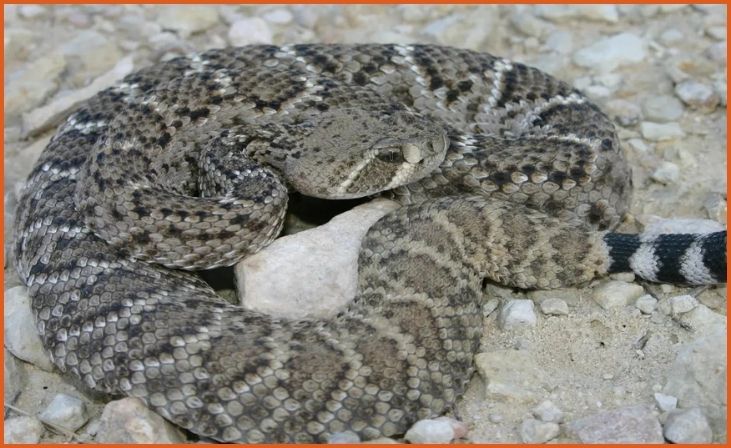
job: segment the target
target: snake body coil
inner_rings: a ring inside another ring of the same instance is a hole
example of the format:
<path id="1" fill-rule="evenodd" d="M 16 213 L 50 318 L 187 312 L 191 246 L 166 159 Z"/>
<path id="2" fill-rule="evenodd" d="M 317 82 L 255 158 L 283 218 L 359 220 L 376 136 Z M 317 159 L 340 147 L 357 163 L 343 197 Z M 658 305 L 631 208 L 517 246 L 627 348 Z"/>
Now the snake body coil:
<path id="1" fill-rule="evenodd" d="M 146 68 L 94 97 L 68 119 L 44 151 L 27 182 L 18 211 L 16 253 L 18 272 L 30 289 L 38 329 L 55 364 L 96 390 L 138 397 L 166 418 L 196 433 L 227 442 L 326 441 L 331 433 L 351 430 L 366 439 L 403 433 L 414 420 L 446 412 L 465 389 L 482 331 L 482 279 L 522 288 L 549 288 L 582 283 L 609 272 L 631 270 L 651 280 L 704 283 L 725 282 L 725 233 L 654 238 L 608 233 L 627 209 L 630 176 L 612 123 L 597 107 L 568 85 L 530 67 L 482 53 L 429 45 L 296 45 L 284 47 L 260 46 L 215 50 Z M 324 198 L 360 197 L 387 190 L 404 205 L 369 229 L 359 259 L 359 290 L 353 303 L 329 321 L 286 321 L 227 304 L 190 270 L 230 265 L 270 242 L 281 229 L 289 189 Z"/>

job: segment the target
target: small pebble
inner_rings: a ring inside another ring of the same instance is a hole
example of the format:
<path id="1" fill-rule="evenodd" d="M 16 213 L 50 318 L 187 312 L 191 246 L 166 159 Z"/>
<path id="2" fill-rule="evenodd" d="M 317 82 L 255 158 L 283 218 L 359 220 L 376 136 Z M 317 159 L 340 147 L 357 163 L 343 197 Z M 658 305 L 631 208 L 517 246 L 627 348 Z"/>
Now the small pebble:
<path id="1" fill-rule="evenodd" d="M 659 37 L 660 42 L 666 45 L 680 42 L 684 37 L 682 32 L 676 29 L 672 29 L 665 30 Z"/>
<path id="2" fill-rule="evenodd" d="M 651 314 L 655 311 L 658 301 L 656 298 L 648 294 L 644 294 L 636 300 L 635 305 L 643 314 Z"/>
<path id="3" fill-rule="evenodd" d="M 668 185 L 677 183 L 680 177 L 680 168 L 674 163 L 666 161 L 662 161 L 656 170 L 652 173 L 651 178 L 655 181 L 662 184 Z"/>
<path id="4" fill-rule="evenodd" d="M 688 295 L 682 295 L 669 298 L 672 314 L 680 314 L 688 312 L 694 309 L 698 305 L 698 301 L 692 296 Z"/>
<path id="5" fill-rule="evenodd" d="M 333 434 L 329 436 L 328 443 L 331 444 L 349 444 L 360 443 L 361 441 L 358 435 L 349 431 L 344 432 L 338 432 Z"/>
<path id="6" fill-rule="evenodd" d="M 555 31 L 546 38 L 545 44 L 545 48 L 551 51 L 561 54 L 568 54 L 574 49 L 573 36 L 570 32 L 564 31 Z"/>
<path id="7" fill-rule="evenodd" d="M 642 108 L 645 118 L 654 122 L 668 122 L 677 120 L 683 115 L 684 109 L 683 104 L 675 97 L 667 95 L 649 96 L 642 104 Z"/>
<path id="8" fill-rule="evenodd" d="M 502 415 L 494 413 L 492 413 L 488 415 L 488 419 L 493 423 L 501 423 L 504 419 Z"/>
<path id="9" fill-rule="evenodd" d="M 607 112 L 621 125 L 627 127 L 633 126 L 639 123 L 641 119 L 641 110 L 639 106 L 633 102 L 622 99 L 615 99 L 617 98 L 607 101 L 606 106 Z"/>
<path id="10" fill-rule="evenodd" d="M 634 34 L 626 32 L 602 39 L 587 47 L 581 49 L 574 54 L 573 60 L 577 65 L 602 72 L 611 72 L 616 68 L 625 65 L 634 64 L 643 61 L 646 57 L 646 44 L 644 40 L 638 36 Z"/>
<path id="11" fill-rule="evenodd" d="M 710 443 L 714 440 L 712 430 L 705 416 L 699 408 L 673 410 L 668 416 L 665 422 L 663 434 L 667 440 L 673 443 Z"/>
<path id="12" fill-rule="evenodd" d="M 532 418 L 530 418 L 523 421 L 520 426 L 518 431 L 521 439 L 524 443 L 545 443 L 559 435 L 559 426 L 557 423 L 540 421 Z"/>
<path id="13" fill-rule="evenodd" d="M 640 130 L 643 137 L 648 140 L 655 141 L 663 141 L 676 139 L 684 137 L 685 133 L 677 122 L 664 123 L 642 122 L 640 125 Z"/>
<path id="14" fill-rule="evenodd" d="M 186 439 L 179 429 L 148 408 L 138 398 L 126 398 L 110 402 L 104 407 L 95 441 L 99 443 L 116 443 L 120 444 L 139 443 L 153 444 L 174 443 L 181 443 Z"/>
<path id="15" fill-rule="evenodd" d="M 602 308 L 607 309 L 621 307 L 628 305 L 638 298 L 644 293 L 644 289 L 640 285 L 618 281 L 612 280 L 605 282 L 593 289 L 593 298 Z"/>
<path id="16" fill-rule="evenodd" d="M 563 418 L 563 413 L 553 402 L 549 400 L 545 400 L 533 409 L 532 410 L 533 415 L 540 420 L 544 422 L 560 423 Z"/>
<path id="17" fill-rule="evenodd" d="M 712 87 L 694 80 L 685 80 L 676 85 L 675 89 L 675 93 L 684 103 L 693 108 L 703 111 L 712 111 L 718 104 L 720 99 Z"/>
<path id="18" fill-rule="evenodd" d="M 524 299 L 514 299 L 516 300 L 511 300 L 504 304 L 502 310 L 500 311 L 499 322 L 502 329 L 513 329 L 520 328 L 531 327 L 536 326 L 537 318 L 534 312 L 534 304 L 532 300 Z"/>
<path id="19" fill-rule="evenodd" d="M 406 433 L 404 438 L 411 443 L 449 443 L 456 437 L 452 426 L 449 421 L 432 419 L 426 419 L 416 422 Z"/>
<path id="20" fill-rule="evenodd" d="M 43 425 L 37 418 L 29 416 L 9 417 L 4 422 L 4 442 L 8 444 L 38 444 L 44 431 Z"/>
<path id="21" fill-rule="evenodd" d="M 567 315 L 569 310 L 568 305 L 564 300 L 556 298 L 551 298 L 543 300 L 540 304 L 540 307 L 542 312 L 547 315 Z"/>
<path id="22" fill-rule="evenodd" d="M 177 31 L 183 37 L 187 37 L 193 34 L 201 32 L 217 24 L 219 19 L 217 9 L 211 6 L 192 6 L 188 5 L 182 6 L 171 6 L 162 9 L 156 21 L 164 28 Z"/>
<path id="23" fill-rule="evenodd" d="M 655 401 L 659 409 L 665 412 L 670 411 L 676 409 L 678 400 L 676 397 L 658 392 L 654 394 Z"/>
<path id="24" fill-rule="evenodd" d="M 53 425 L 58 426 L 73 432 L 82 426 L 87 422 L 89 417 L 87 412 L 85 403 L 79 398 L 64 394 L 57 394 L 50 403 L 39 415 L 39 419 L 43 422 Z"/>
<path id="25" fill-rule="evenodd" d="M 263 17 L 265 20 L 271 23 L 282 25 L 290 23 L 293 19 L 293 15 L 288 9 L 279 8 L 263 14 Z"/>
<path id="26" fill-rule="evenodd" d="M 238 20 L 233 23 L 229 29 L 228 36 L 229 42 L 234 46 L 242 46 L 252 44 L 271 44 L 273 36 L 268 24 L 263 19 L 256 17 L 251 17 Z"/>
<path id="27" fill-rule="evenodd" d="M 645 153 L 649 151 L 650 147 L 646 144 L 644 140 L 638 138 L 634 138 L 629 140 L 627 142 L 632 149 L 636 151 L 641 153 Z"/>

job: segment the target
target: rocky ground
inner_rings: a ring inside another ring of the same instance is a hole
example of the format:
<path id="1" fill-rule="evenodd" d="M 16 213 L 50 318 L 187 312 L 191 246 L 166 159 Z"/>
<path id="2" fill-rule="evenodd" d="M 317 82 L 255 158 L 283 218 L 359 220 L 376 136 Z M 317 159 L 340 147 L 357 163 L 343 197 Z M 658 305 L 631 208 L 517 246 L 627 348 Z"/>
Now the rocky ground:
<path id="1" fill-rule="evenodd" d="M 623 230 L 636 231 L 650 225 L 714 228 L 714 222 L 669 222 L 660 218 L 708 219 L 726 226 L 726 7 L 677 5 L 503 6 L 92 6 L 22 6 L 5 6 L 5 257 L 8 261 L 15 204 L 21 183 L 60 120 L 78 103 L 136 68 L 192 51 L 250 43 L 321 42 L 417 42 L 446 44 L 493 52 L 538 67 L 579 87 L 614 118 L 634 169 L 634 203 Z M 476 357 L 478 373 L 450 420 L 427 421 L 415 426 L 406 437 L 410 441 L 461 439 L 476 442 L 726 442 L 726 288 L 684 288 L 635 282 L 632 276 L 622 275 L 579 289 L 524 294 L 492 286 L 488 291 L 483 352 Z M 188 437 L 144 411 L 135 400 L 114 401 L 89 395 L 53 371 L 34 334 L 27 298 L 10 260 L 5 265 L 5 441 L 182 441 Z M 296 247 L 329 239 L 307 231 L 282 240 L 276 256 L 294 247 L 284 263 L 297 264 Z M 332 224 L 340 231 L 364 219 L 362 213 L 379 213 L 389 205 L 351 212 Z M 252 274 L 242 265 L 236 275 L 248 280 Z M 352 441 L 346 433 L 337 440 Z"/>

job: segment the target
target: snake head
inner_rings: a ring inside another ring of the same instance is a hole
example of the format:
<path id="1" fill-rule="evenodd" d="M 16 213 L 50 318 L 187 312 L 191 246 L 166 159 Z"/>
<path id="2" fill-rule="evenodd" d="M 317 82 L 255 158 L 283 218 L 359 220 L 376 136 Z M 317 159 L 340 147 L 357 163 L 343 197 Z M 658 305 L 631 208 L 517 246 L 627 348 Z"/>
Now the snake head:
<path id="1" fill-rule="evenodd" d="M 413 182 L 429 174 L 442 162 L 449 144 L 443 125 L 399 106 L 385 105 L 365 108 L 343 108 L 331 110 L 313 117 L 306 122 L 309 129 L 298 157 L 289 157 L 283 171 L 290 185 L 303 194 L 328 199 L 341 199 L 363 197 Z"/>

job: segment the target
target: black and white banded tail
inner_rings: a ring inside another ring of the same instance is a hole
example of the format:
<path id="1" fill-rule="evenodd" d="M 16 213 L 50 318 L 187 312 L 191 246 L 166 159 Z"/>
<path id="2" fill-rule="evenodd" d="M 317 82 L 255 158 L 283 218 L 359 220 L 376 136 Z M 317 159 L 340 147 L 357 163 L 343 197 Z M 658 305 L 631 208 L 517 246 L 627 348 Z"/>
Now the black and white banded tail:
<path id="1" fill-rule="evenodd" d="M 726 283 L 726 231 L 705 234 L 666 234 L 652 235 L 613 233 L 605 234 L 604 241 L 609 246 L 610 263 L 608 273 L 633 272 L 638 276 L 649 281 L 667 283 L 680 283 L 696 285 Z"/>

